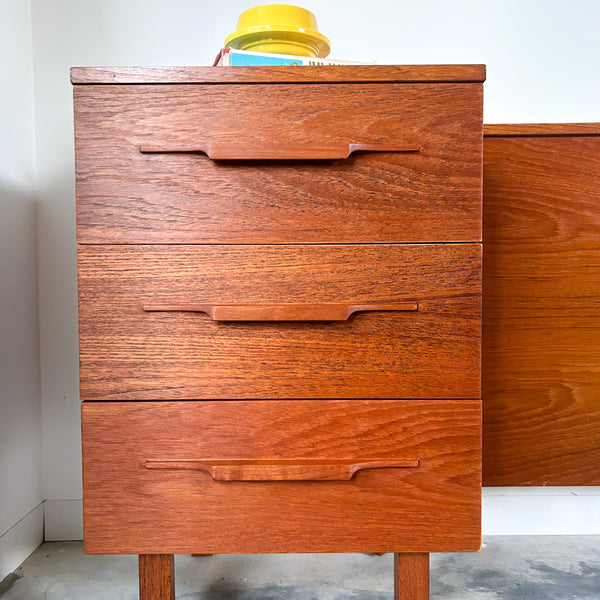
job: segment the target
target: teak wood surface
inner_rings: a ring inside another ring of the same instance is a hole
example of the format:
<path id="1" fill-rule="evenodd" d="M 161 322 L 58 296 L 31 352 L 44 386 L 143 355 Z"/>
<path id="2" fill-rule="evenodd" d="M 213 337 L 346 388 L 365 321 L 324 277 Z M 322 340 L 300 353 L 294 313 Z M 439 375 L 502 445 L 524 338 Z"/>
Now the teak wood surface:
<path id="1" fill-rule="evenodd" d="M 78 242 L 82 243 L 306 243 L 481 242 L 482 85 L 476 84 L 321 84 L 233 85 L 166 85 L 76 86 L 74 93 L 76 150 Z M 343 160 L 321 159 L 346 153 L 356 143 L 364 148 Z M 213 149 L 219 160 L 208 158 Z"/>
<path id="2" fill-rule="evenodd" d="M 147 554 L 139 556 L 139 596 L 140 600 L 175 600 L 175 587 L 174 556 L 166 554 Z"/>
<path id="3" fill-rule="evenodd" d="M 491 130 L 503 136 L 485 138 L 484 170 L 483 372 L 483 482 L 489 486 L 542 485 L 600 485 L 600 202 L 600 124 L 566 125 L 498 126 Z"/>
<path id="4" fill-rule="evenodd" d="M 176 84 L 208 83 L 221 84 L 242 83 L 246 84 L 263 83 L 309 83 L 314 82 L 333 83 L 338 82 L 373 83 L 378 82 L 399 83 L 466 82 L 483 83 L 486 76 L 485 65 L 337 65 L 332 67 L 328 66 L 305 66 L 298 68 L 271 66 L 214 68 L 210 67 L 75 67 L 71 69 L 72 84 L 137 84 L 141 83 Z"/>
<path id="5" fill-rule="evenodd" d="M 429 600 L 429 568 L 430 558 L 428 553 L 403 553 L 394 555 L 394 600 Z"/>
<path id="6" fill-rule="evenodd" d="M 481 248 L 479 244 L 417 245 L 285 245 L 263 246 L 162 245 L 80 246 L 79 253 L 80 349 L 81 396 L 83 400 L 111 400 L 259 398 L 480 398 L 480 290 Z M 382 304 L 408 310 L 362 312 L 344 321 L 289 322 L 281 321 L 219 322 L 185 304 L 262 305 L 272 312 L 272 305 Z M 171 310 L 147 311 L 153 305 Z"/>
<path id="7" fill-rule="evenodd" d="M 323 303 L 319 304 L 290 304 L 197 304 L 191 303 L 161 304 L 151 303 L 142 305 L 142 310 L 149 312 L 190 312 L 205 313 L 212 321 L 229 322 L 277 322 L 281 321 L 292 322 L 347 321 L 355 314 L 363 312 L 413 312 L 418 311 L 418 302 L 408 302 L 353 304 Z"/>
<path id="8" fill-rule="evenodd" d="M 341 401 L 270 401 L 144 402 L 87 402 L 82 405 L 84 474 L 85 549 L 89 553 L 389 552 L 469 551 L 480 548 L 480 400 L 439 401 L 367 400 Z M 197 459 L 279 461 L 315 463 L 315 480 L 214 481 L 203 469 L 174 468 L 148 469 L 147 461 L 193 461 Z M 334 463 L 339 460 L 419 462 L 395 468 L 385 464 L 358 471 L 347 481 L 320 481 L 319 461 Z"/>
<path id="9" fill-rule="evenodd" d="M 600 123 L 551 123 L 547 124 L 539 123 L 529 123 L 525 124 L 494 124 L 484 125 L 484 138 L 500 137 L 504 138 L 521 137 L 539 138 L 550 137 L 575 137 L 600 136 Z"/>
<path id="10" fill-rule="evenodd" d="M 144 467 L 148 469 L 165 470 L 193 470 L 207 473 L 215 481 L 349 481 L 360 471 L 369 469 L 416 468 L 421 467 L 419 459 L 365 460 L 345 459 L 249 459 L 169 459 L 144 461 Z"/>

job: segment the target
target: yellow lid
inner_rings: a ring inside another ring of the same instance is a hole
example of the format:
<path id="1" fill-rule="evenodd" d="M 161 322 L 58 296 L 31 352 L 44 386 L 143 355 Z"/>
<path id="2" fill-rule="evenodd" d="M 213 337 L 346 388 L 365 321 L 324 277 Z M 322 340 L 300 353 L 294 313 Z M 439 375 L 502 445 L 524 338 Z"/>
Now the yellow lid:
<path id="1" fill-rule="evenodd" d="M 296 6 L 281 4 L 270 4 L 251 8 L 243 12 L 238 19 L 237 31 L 226 38 L 225 47 L 245 50 L 291 54 L 324 58 L 330 53 L 330 42 L 328 38 L 319 32 L 315 15 L 310 11 Z"/>

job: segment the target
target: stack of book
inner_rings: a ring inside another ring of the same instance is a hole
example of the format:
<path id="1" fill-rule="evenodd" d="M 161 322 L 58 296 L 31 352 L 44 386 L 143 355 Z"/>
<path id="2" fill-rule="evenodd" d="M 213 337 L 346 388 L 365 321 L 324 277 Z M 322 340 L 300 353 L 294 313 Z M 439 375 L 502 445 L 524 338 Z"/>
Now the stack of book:
<path id="1" fill-rule="evenodd" d="M 246 51 L 228 48 L 220 49 L 213 66 L 263 66 L 267 65 L 278 66 L 283 66 L 287 65 L 296 66 L 315 66 L 363 64 L 368 63 L 362 63 L 302 56 Z"/>

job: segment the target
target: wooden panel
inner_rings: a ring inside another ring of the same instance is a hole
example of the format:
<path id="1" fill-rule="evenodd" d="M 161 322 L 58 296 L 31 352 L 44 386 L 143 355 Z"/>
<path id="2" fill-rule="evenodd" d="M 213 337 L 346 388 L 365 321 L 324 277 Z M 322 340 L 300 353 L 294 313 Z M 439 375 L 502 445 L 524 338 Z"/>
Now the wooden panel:
<path id="1" fill-rule="evenodd" d="M 128 402 L 82 404 L 85 550 L 89 553 L 167 553 L 460 551 L 477 550 L 480 544 L 480 401 L 331 401 Z M 149 459 L 193 460 L 207 457 L 214 460 L 238 458 L 269 459 L 365 460 L 420 459 L 419 468 L 376 468 L 359 471 L 350 481 L 247 481 L 215 482 L 202 470 L 144 468 Z"/>
<path id="2" fill-rule="evenodd" d="M 232 67 L 224 68 L 202 67 L 77 67 L 71 68 L 71 82 L 76 84 L 178 83 L 258 83 L 297 82 L 301 83 L 318 82 L 474 82 L 484 82 L 486 74 L 485 65 L 341 65 L 333 66 L 304 66 L 300 69 L 274 66 L 258 67 Z"/>
<path id="3" fill-rule="evenodd" d="M 481 248 L 479 244 L 437 245 L 301 246 L 81 246 L 79 253 L 80 347 L 81 398 L 87 400 L 262 398 L 480 398 L 480 268 Z M 217 322 L 199 312 L 144 312 L 143 307 L 149 304 L 214 304 L 397 304 L 402 310 L 364 312 L 338 322 Z"/>
<path id="4" fill-rule="evenodd" d="M 600 258 L 600 137 L 527 137 L 521 138 L 486 138 L 484 161 L 484 264 L 483 365 L 484 439 L 484 485 L 600 485 Z"/>
<path id="5" fill-rule="evenodd" d="M 80 86 L 75 88 L 78 242 L 83 243 L 320 243 L 481 241 L 481 214 L 482 88 L 476 84 L 258 85 L 158 85 Z M 205 153 L 215 149 L 216 155 L 243 157 L 322 157 L 354 144 L 405 149 L 410 151 L 355 152 L 345 160 L 210 160 Z M 143 152 L 139 149 L 164 149 L 167 153 Z"/>
<path id="6" fill-rule="evenodd" d="M 567 136 L 571 137 L 576 136 L 596 136 L 600 135 L 600 123 L 552 123 L 550 124 L 492 124 L 484 125 L 484 134 L 486 138 L 495 137 L 544 137 Z"/>

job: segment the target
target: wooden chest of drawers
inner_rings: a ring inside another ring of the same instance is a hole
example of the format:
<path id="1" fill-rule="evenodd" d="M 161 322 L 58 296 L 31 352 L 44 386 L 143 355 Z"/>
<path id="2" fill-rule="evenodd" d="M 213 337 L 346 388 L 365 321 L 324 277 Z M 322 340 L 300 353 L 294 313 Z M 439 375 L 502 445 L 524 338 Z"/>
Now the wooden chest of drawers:
<path id="1" fill-rule="evenodd" d="M 480 544 L 481 444 L 480 372 L 482 103 L 483 66 L 425 67 L 181 69 L 74 69 L 79 263 L 80 351 L 84 478 L 84 534 L 87 553 L 140 553 L 142 598 L 164 597 L 148 590 L 161 584 L 170 598 L 173 553 L 286 552 L 396 552 L 396 583 L 402 598 L 427 598 L 427 552 L 477 550 Z"/>

